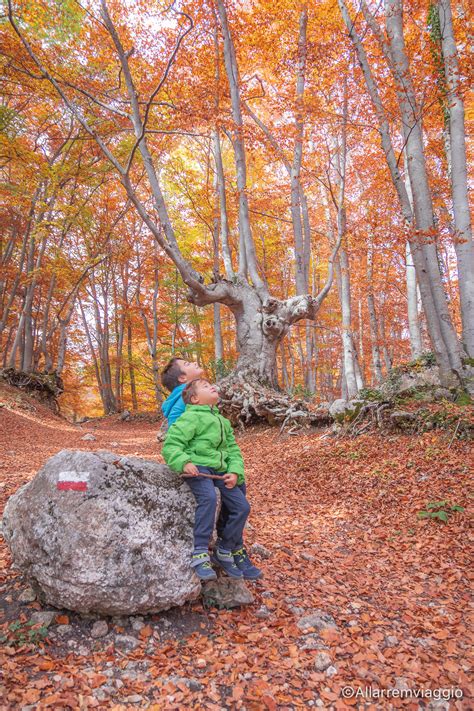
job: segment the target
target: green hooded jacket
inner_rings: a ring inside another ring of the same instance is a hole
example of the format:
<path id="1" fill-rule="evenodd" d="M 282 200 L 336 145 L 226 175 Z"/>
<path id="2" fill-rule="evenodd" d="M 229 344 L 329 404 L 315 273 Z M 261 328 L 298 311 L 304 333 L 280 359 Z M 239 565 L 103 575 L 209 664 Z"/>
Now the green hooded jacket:
<path id="1" fill-rule="evenodd" d="M 188 462 L 198 465 L 211 467 L 222 473 L 234 473 L 238 475 L 237 484 L 241 484 L 245 481 L 244 470 L 244 463 L 240 449 L 236 442 L 230 421 L 221 415 L 216 406 L 187 404 L 184 412 L 168 429 L 162 450 L 162 454 L 168 466 L 175 471 L 181 473 Z"/>

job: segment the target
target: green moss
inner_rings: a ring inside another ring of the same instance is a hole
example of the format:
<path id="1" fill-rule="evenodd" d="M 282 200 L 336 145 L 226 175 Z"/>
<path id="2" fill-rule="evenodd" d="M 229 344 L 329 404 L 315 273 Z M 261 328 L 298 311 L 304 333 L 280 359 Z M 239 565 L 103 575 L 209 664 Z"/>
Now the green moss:
<path id="1" fill-rule="evenodd" d="M 358 395 L 362 400 L 373 401 L 382 401 L 386 398 L 379 389 L 375 388 L 363 388 L 359 391 Z"/>
<path id="2" fill-rule="evenodd" d="M 361 402 L 357 402 L 354 407 L 346 409 L 344 412 L 336 414 L 334 417 L 335 421 L 341 424 L 350 423 L 356 418 L 360 411 L 363 403 Z"/>
<path id="3" fill-rule="evenodd" d="M 428 351 L 423 353 L 417 358 L 410 361 L 405 365 L 409 368 L 421 369 L 427 367 L 432 367 L 436 365 L 436 358 L 434 352 Z"/>
<path id="4" fill-rule="evenodd" d="M 456 404 L 460 406 L 466 406 L 474 404 L 472 399 L 468 393 L 464 391 L 460 391 L 456 398 L 455 403 Z"/>

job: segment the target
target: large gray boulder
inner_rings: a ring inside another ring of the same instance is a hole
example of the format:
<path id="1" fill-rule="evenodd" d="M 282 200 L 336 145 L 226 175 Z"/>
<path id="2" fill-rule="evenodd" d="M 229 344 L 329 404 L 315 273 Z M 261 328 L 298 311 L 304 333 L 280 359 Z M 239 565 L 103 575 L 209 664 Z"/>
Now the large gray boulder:
<path id="1" fill-rule="evenodd" d="M 107 451 L 94 452 L 63 450 L 49 460 L 31 482 L 24 486 L 8 500 L 3 519 L 3 532 L 12 554 L 14 563 L 44 602 L 59 608 L 112 615 L 150 613 L 180 605 L 199 596 L 202 585 L 189 567 L 193 543 L 194 498 L 186 484 L 168 468 L 153 461 L 132 457 L 123 457 Z"/>

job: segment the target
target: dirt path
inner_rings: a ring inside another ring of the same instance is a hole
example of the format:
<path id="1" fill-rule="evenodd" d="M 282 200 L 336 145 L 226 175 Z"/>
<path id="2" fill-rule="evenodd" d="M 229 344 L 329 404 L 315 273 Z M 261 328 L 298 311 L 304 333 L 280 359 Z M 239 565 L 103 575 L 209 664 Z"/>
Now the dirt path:
<path id="1" fill-rule="evenodd" d="M 242 610 L 208 612 L 198 603 L 159 616 L 110 620 L 107 641 L 90 637 L 93 622 L 62 611 L 50 624 L 47 638 L 27 647 L 15 641 L 32 614 L 41 610 L 39 603 L 19 601 L 27 586 L 13 569 L 5 544 L 0 551 L 4 565 L 2 605 L 7 618 L 1 630 L 6 637 L 1 660 L 5 672 L 3 709 L 71 708 L 238 709 L 361 708 L 472 709 L 472 698 L 468 698 L 470 631 L 467 626 L 469 553 L 468 512 L 454 514 L 448 522 L 419 520 L 416 513 L 430 501 L 448 499 L 450 503 L 468 506 L 468 476 L 472 473 L 469 444 L 455 441 L 448 449 L 446 435 L 432 433 L 418 437 L 362 436 L 353 440 L 321 439 L 320 433 L 280 439 L 277 430 L 263 429 L 237 437 L 245 458 L 252 510 L 247 542 L 263 544 L 271 556 L 259 562 L 265 573 L 264 581 L 253 586 L 257 604 Z M 62 448 L 107 449 L 161 460 L 155 437 L 157 424 L 125 423 L 116 418 L 76 426 L 67 424 L 40 408 L 33 411 L 10 404 L 0 410 L 1 506 L 18 487 L 30 479 L 47 458 Z M 97 438 L 89 443 L 80 439 L 88 431 Z M 394 696 L 388 700 L 377 697 L 381 690 Z M 406 698 L 425 691 L 425 698 Z"/>

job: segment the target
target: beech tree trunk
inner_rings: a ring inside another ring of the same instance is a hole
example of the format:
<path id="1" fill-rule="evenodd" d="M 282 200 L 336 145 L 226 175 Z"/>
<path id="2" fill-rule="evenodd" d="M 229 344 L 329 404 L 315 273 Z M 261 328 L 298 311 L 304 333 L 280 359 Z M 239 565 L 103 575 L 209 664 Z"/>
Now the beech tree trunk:
<path id="1" fill-rule="evenodd" d="M 469 357 L 474 358 L 474 247 L 472 236 L 468 193 L 464 108 L 459 79 L 460 72 L 456 45 L 454 35 L 450 0 L 438 0 L 442 50 L 447 88 L 447 104 L 449 120 L 449 147 L 451 168 L 450 172 L 455 228 L 454 246 L 456 251 L 461 308 L 463 345 Z"/>
<path id="2" fill-rule="evenodd" d="M 127 349 L 128 363 L 132 408 L 133 412 L 138 410 L 138 403 L 136 383 L 135 376 L 135 370 L 133 362 L 133 353 L 132 346 L 133 342 L 132 337 L 132 326 L 130 318 L 128 318 L 127 323 Z"/>
<path id="3" fill-rule="evenodd" d="M 373 278 L 373 246 L 370 244 L 367 256 L 367 302 L 369 314 L 370 332 L 373 380 L 378 385 L 382 380 L 382 367 L 379 340 L 378 325 L 376 312 L 374 291 Z"/>
<path id="4" fill-rule="evenodd" d="M 405 251 L 406 263 L 405 269 L 407 293 L 407 309 L 409 333 L 410 338 L 411 354 L 413 359 L 418 358 L 422 352 L 422 341 L 418 310 L 418 289 L 415 266 L 413 260 L 410 244 L 407 240 Z M 405 178 L 405 186 L 410 204 L 413 205 L 413 200 L 409 175 L 406 171 Z"/>
<path id="5" fill-rule="evenodd" d="M 418 313 L 418 296 L 416 276 L 414 264 L 410 246 L 407 241 L 406 248 L 406 277 L 408 323 L 412 358 L 415 359 L 421 355 L 423 349 L 422 342 L 421 332 Z"/>
<path id="6" fill-rule="evenodd" d="M 354 356 L 354 347 L 352 329 L 350 285 L 348 257 L 345 249 L 340 249 L 339 261 L 340 267 L 337 273 L 340 281 L 340 293 L 342 320 L 341 324 L 344 367 L 344 376 L 347 388 L 347 394 L 349 399 L 356 397 L 358 389 Z"/>
<path id="7" fill-rule="evenodd" d="M 414 193 L 414 211 L 412 211 L 405 186 L 401 177 L 392 143 L 388 119 L 361 40 L 350 17 L 345 0 L 337 0 L 363 72 L 368 92 L 373 103 L 377 116 L 382 146 L 407 227 L 408 235 L 431 342 L 439 366 L 443 383 L 450 385 L 463 379 L 460 344 L 457 339 L 449 313 L 438 264 L 436 248 L 433 237 L 436 233 L 423 150 L 423 143 L 419 109 L 416 99 L 403 37 L 402 7 L 399 0 L 386 0 L 385 6 L 388 43 L 364 1 L 360 4 L 365 17 L 380 44 L 394 78 L 400 110 L 408 160 L 408 170 L 412 187 L 416 186 Z"/>
<path id="8" fill-rule="evenodd" d="M 420 117 L 420 111 L 413 86 L 403 33 L 403 25 L 401 0 L 385 0 L 386 23 L 402 120 L 403 135 L 405 141 L 409 176 L 413 195 L 414 215 L 420 239 L 424 242 L 423 249 L 425 254 L 427 271 L 442 341 L 437 345 L 440 349 L 438 356 L 443 366 L 449 367 L 461 377 L 462 366 L 460 345 L 450 317 L 439 268 L 435 236 L 437 231 L 434 221 L 433 209 L 424 153 L 422 129 Z"/>
<path id="9" fill-rule="evenodd" d="M 162 395 L 160 377 L 160 365 L 158 359 L 158 326 L 159 328 L 158 313 L 159 283 L 159 274 L 157 264 L 157 251 L 155 246 L 154 255 L 155 259 L 155 263 L 153 271 L 154 278 L 153 285 L 153 292 L 151 302 L 151 327 L 147 311 L 141 301 L 141 287 L 142 279 L 140 250 L 138 246 L 136 251 L 137 269 L 137 287 L 135 298 L 142 320 L 145 332 L 149 354 L 151 358 L 152 366 L 152 373 L 156 404 L 158 409 L 163 401 Z"/>

